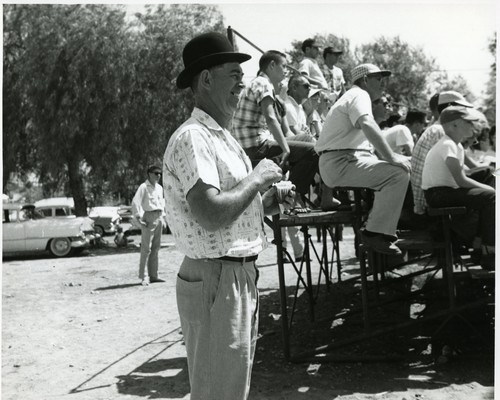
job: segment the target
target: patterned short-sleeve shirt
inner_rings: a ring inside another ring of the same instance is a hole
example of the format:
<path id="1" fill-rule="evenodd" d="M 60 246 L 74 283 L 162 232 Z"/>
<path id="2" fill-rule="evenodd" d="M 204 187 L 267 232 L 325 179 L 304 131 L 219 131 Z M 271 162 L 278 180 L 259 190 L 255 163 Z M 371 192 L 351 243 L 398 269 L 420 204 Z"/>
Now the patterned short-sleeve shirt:
<path id="1" fill-rule="evenodd" d="M 257 254 L 265 248 L 266 244 L 263 221 L 263 209 L 261 197 L 257 195 L 249 206 L 233 223 L 214 232 L 207 231 L 196 220 L 187 201 L 187 195 L 199 179 L 221 191 L 230 190 L 248 175 L 252 169 L 250 160 L 235 139 L 212 118 L 200 109 L 195 108 L 190 118 L 173 133 L 165 152 L 163 162 L 163 181 L 164 193 L 167 204 L 166 211 L 167 220 L 177 246 L 181 252 L 192 258 L 215 258 L 225 256 L 243 257 Z"/>

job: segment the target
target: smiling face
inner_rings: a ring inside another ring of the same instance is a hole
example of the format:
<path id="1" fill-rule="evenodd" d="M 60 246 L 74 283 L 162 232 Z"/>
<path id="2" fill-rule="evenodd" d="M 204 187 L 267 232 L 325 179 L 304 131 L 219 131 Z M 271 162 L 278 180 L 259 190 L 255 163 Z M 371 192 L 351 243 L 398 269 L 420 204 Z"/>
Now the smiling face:
<path id="1" fill-rule="evenodd" d="M 213 80 L 211 87 L 211 99 L 213 104 L 221 115 L 231 117 L 236 109 L 239 101 L 239 97 L 244 87 L 242 82 L 243 74 L 241 67 L 239 63 L 226 63 L 209 70 Z"/>

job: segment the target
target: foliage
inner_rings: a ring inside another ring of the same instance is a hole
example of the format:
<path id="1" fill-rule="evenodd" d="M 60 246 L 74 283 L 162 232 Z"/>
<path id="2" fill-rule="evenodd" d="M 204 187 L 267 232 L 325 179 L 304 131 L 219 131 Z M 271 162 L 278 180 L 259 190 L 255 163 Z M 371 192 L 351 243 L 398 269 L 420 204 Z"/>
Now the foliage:
<path id="1" fill-rule="evenodd" d="M 484 112 L 490 124 L 491 125 L 496 124 L 496 54 L 497 40 L 496 34 L 490 39 L 489 46 L 489 50 L 493 58 L 493 63 L 490 67 L 489 79 L 487 84 L 486 93 L 486 97 L 483 104 L 484 106 Z"/>
<path id="2" fill-rule="evenodd" d="M 181 54 L 184 44 L 195 34 L 210 30 L 223 31 L 222 17 L 216 7 L 201 5 L 148 6 L 145 13 L 128 20 L 122 6 L 76 5 L 5 5 L 4 10 L 4 96 L 3 111 L 8 117 L 4 119 L 4 190 L 12 172 L 36 173 L 47 196 L 62 190 L 64 195 L 74 196 L 77 215 L 85 215 L 87 201 L 97 204 L 110 192 L 120 198 L 131 199 L 136 187 L 143 179 L 147 163 L 160 163 L 170 134 L 186 119 L 192 107 L 189 91 L 178 91 L 175 86 L 175 78 L 183 67 Z"/>

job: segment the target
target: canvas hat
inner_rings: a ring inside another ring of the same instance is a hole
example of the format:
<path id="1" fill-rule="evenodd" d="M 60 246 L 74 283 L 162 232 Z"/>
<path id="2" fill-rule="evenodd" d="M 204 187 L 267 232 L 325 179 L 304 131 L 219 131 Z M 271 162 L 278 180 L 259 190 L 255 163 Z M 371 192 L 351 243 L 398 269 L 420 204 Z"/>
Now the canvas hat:
<path id="1" fill-rule="evenodd" d="M 450 103 L 454 103 L 467 107 L 473 107 L 473 105 L 465 100 L 464 96 L 459 93 L 455 91 L 444 91 L 439 94 L 438 102 L 438 106 L 439 105 Z"/>
<path id="2" fill-rule="evenodd" d="M 386 70 L 382 70 L 378 67 L 373 64 L 368 63 L 362 64 L 355 67 L 351 70 L 351 75 L 352 83 L 365 76 L 377 74 L 384 76 L 391 76 L 391 71 Z"/>
<path id="3" fill-rule="evenodd" d="M 162 170 L 159 166 L 153 165 L 152 165 L 148 167 L 147 171 L 148 175 L 149 173 L 160 172 L 161 174 Z"/>
<path id="4" fill-rule="evenodd" d="M 217 32 L 211 32 L 197 36 L 189 41 L 184 47 L 182 57 L 183 57 L 184 69 L 179 75 L 176 82 L 178 88 L 183 89 L 190 86 L 195 75 L 203 70 L 219 65 L 230 62 L 236 62 L 241 63 L 250 59 L 251 55 L 235 52 L 227 37 Z"/>
<path id="5" fill-rule="evenodd" d="M 440 116 L 440 120 L 441 124 L 445 124 L 456 120 L 461 119 L 468 121 L 478 121 L 480 118 L 478 114 L 471 108 L 462 106 L 451 106 L 443 110 Z"/>
<path id="6" fill-rule="evenodd" d="M 312 97 L 323 90 L 324 89 L 318 88 L 311 88 L 308 95 L 308 98 L 311 98 Z"/>

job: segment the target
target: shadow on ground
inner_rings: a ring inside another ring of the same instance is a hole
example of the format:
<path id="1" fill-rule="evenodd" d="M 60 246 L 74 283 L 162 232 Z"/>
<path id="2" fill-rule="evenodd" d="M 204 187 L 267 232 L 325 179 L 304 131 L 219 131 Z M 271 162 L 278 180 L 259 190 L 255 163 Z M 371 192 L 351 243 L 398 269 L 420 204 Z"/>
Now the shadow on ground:
<path id="1" fill-rule="evenodd" d="M 323 398 L 317 393 L 328 393 L 328 398 L 356 393 L 371 395 L 397 391 L 435 389 L 456 384 L 478 384 L 492 387 L 494 383 L 494 306 L 483 306 L 451 317 L 447 315 L 425 322 L 416 322 L 407 327 L 333 349 L 305 362 L 289 362 L 284 359 L 279 291 L 261 287 L 263 294 L 260 299 L 260 331 L 252 380 L 252 393 L 257 398 Z M 360 285 L 357 275 L 358 263 L 346 261 L 345 266 L 343 283 L 336 282 L 328 288 L 323 282 L 317 290 L 314 309 L 315 321 L 311 320 L 310 296 L 304 291 L 299 294 L 291 328 L 290 349 L 292 357 L 320 346 L 330 345 L 355 338 L 363 333 Z M 442 280 L 429 273 L 413 279 L 388 279 L 392 284 L 379 288 L 379 307 L 370 308 L 371 333 L 396 325 L 434 315 L 446 309 L 448 300 Z M 457 305 L 467 304 L 480 296 L 491 296 L 491 290 L 482 282 L 474 281 L 465 273 L 458 273 L 457 278 Z M 289 318 L 296 288 L 287 286 L 288 312 Z M 373 289 L 370 293 L 370 305 L 375 306 L 375 294 Z M 424 290 L 420 295 L 408 297 L 416 288 Z M 330 358 L 337 362 L 324 362 Z"/>
<path id="2" fill-rule="evenodd" d="M 172 399 L 185 397 L 189 392 L 189 382 L 187 366 L 187 361 L 185 357 L 179 357 L 170 359 L 159 359 L 147 362 L 139 366 L 128 375 L 118 376 L 119 381 L 117 384 L 118 392 L 127 395 L 142 396 L 149 399 L 162 398 Z"/>

